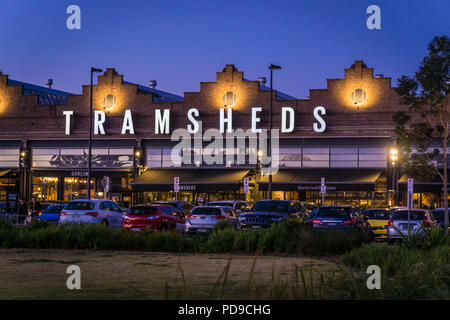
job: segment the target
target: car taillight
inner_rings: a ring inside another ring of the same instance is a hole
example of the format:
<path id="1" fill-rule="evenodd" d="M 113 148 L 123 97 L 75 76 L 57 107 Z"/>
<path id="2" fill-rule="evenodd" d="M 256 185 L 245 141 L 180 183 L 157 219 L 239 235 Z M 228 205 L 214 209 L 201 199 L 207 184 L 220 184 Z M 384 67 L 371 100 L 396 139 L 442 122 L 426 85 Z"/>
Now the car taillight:
<path id="1" fill-rule="evenodd" d="M 423 222 L 423 226 L 426 227 L 431 227 L 431 224 L 430 219 L 429 221 L 426 217 Z"/>
<path id="2" fill-rule="evenodd" d="M 392 226 L 390 227 L 394 226 L 394 220 L 392 219 L 391 218 L 388 222 L 387 226 Z"/>
<path id="3" fill-rule="evenodd" d="M 223 220 L 226 218 L 224 216 L 220 215 L 218 216 L 214 216 L 214 218 L 216 218 L 218 220 Z"/>
<path id="4" fill-rule="evenodd" d="M 320 220 L 318 219 L 313 219 L 313 224 L 317 225 L 315 224 L 320 225 L 324 223 Z"/>
<path id="5" fill-rule="evenodd" d="M 61 211 L 60 214 L 61 216 L 66 215 L 67 215 L 67 212 L 63 211 Z"/>
<path id="6" fill-rule="evenodd" d="M 86 212 L 85 215 L 95 217 L 99 216 L 98 215 L 98 213 L 96 212 Z"/>
<path id="7" fill-rule="evenodd" d="M 355 225 L 356 223 L 356 218 L 354 218 L 352 219 L 346 220 L 342 223 L 345 225 Z"/>
<path id="8" fill-rule="evenodd" d="M 189 215 L 185 218 L 188 219 L 194 219 L 197 217 L 193 215 Z"/>

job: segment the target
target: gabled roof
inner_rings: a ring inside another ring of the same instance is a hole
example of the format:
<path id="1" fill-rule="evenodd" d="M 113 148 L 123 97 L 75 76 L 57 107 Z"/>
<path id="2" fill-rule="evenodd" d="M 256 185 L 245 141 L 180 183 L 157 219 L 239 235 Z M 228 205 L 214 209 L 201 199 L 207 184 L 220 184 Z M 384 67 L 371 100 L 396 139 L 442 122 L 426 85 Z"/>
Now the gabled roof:
<path id="1" fill-rule="evenodd" d="M 138 85 L 138 91 L 152 93 L 154 96 L 154 102 L 184 102 L 184 98 L 180 96 L 166 92 L 148 87 L 142 85 L 137 84 L 137 86 Z M 123 81 L 124 84 L 135 84 L 131 82 Z"/>
<path id="2" fill-rule="evenodd" d="M 284 93 L 277 90 L 276 91 L 276 100 L 297 100 L 297 98 L 296 98 Z M 270 91 L 270 87 L 265 86 L 260 84 L 260 90 L 263 91 Z M 273 90 L 275 90 L 274 88 Z"/>
<path id="3" fill-rule="evenodd" d="M 23 95 L 38 95 L 39 99 L 39 104 L 50 104 L 54 105 L 61 104 L 67 104 L 67 97 L 70 93 L 58 90 L 48 88 L 27 83 L 10 79 L 8 79 L 8 85 L 23 85 Z"/>
<path id="4" fill-rule="evenodd" d="M 285 93 L 279 91 L 274 88 L 273 89 L 275 92 L 276 90 L 276 100 L 296 100 L 298 99 Z M 260 88 L 261 91 L 270 91 L 270 87 L 260 84 L 259 88 Z M 244 81 L 251 81 L 249 80 L 244 78 Z"/>

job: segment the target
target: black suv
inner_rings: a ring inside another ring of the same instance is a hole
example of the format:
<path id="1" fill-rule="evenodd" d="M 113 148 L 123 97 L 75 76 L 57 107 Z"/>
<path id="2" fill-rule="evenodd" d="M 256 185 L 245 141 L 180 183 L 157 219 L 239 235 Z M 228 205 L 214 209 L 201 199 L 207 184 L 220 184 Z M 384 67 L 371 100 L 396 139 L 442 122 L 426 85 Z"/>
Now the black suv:
<path id="1" fill-rule="evenodd" d="M 249 212 L 243 213 L 239 216 L 239 225 L 241 229 L 268 227 L 271 223 L 289 219 L 290 218 L 298 219 L 300 220 L 304 218 L 306 213 L 305 207 L 298 201 L 284 200 L 263 200 L 256 202 Z"/>

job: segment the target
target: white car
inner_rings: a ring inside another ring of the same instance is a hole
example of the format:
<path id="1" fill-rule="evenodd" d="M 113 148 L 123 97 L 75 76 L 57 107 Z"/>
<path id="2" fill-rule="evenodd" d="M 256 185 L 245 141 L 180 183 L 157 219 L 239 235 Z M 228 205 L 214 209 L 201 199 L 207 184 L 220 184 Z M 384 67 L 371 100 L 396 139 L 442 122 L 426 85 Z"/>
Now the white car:
<path id="1" fill-rule="evenodd" d="M 118 204 L 110 200 L 104 200 L 97 199 L 93 200 L 74 200 L 67 204 L 65 208 L 61 211 L 59 223 L 61 224 L 66 223 L 86 223 L 103 224 L 108 226 L 121 227 L 122 225 L 122 219 L 123 213 Z"/>
<path id="2" fill-rule="evenodd" d="M 203 232 L 207 232 L 214 228 L 215 224 L 222 220 L 226 220 L 230 222 L 233 226 L 237 226 L 237 218 L 234 212 L 231 208 L 227 207 L 209 206 L 198 206 L 193 209 L 190 214 L 186 217 L 185 224 L 185 233 Z"/>

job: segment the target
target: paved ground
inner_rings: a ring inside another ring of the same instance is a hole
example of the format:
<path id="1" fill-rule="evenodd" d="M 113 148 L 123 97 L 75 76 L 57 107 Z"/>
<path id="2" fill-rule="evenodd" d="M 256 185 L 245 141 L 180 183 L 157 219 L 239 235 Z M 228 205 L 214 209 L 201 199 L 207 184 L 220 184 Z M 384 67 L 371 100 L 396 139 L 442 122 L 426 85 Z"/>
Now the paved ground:
<path id="1" fill-rule="evenodd" d="M 12 249 L 0 249 L 0 299 L 170 299 L 181 298 L 185 299 L 210 298 L 275 298 L 284 294 L 275 290 L 286 290 L 292 282 L 295 265 L 305 270 L 307 280 L 312 275 L 314 279 L 319 278 L 319 273 L 328 274 L 337 268 L 334 263 L 322 260 L 293 257 L 257 257 L 251 282 L 249 280 L 254 258 L 250 256 L 232 256 L 224 286 L 225 271 L 230 255 L 192 255 L 133 252 L 84 251 Z M 66 286 L 67 277 L 66 268 L 73 263 L 81 268 L 81 290 L 68 290 Z M 310 275 L 310 269 L 314 270 Z"/>

